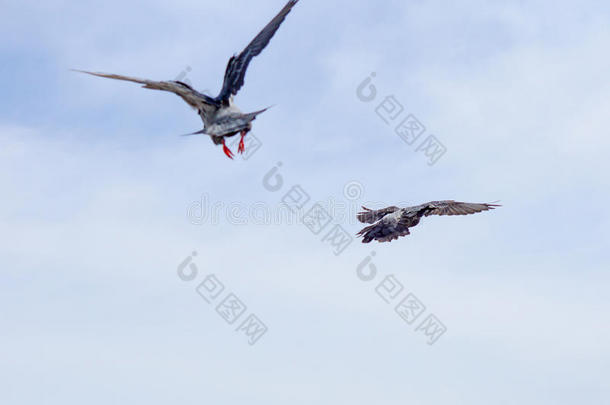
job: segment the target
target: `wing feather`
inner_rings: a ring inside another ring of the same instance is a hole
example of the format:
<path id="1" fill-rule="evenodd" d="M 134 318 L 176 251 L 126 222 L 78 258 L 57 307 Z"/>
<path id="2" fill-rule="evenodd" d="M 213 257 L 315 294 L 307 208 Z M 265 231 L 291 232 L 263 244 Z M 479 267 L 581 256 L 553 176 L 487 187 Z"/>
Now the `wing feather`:
<path id="1" fill-rule="evenodd" d="M 245 75 L 249 64 L 254 57 L 260 54 L 267 45 L 291 10 L 299 0 L 290 0 L 284 7 L 250 43 L 238 56 L 233 56 L 229 61 L 226 70 L 222 89 L 216 100 L 221 101 L 226 101 L 240 90 L 244 83 Z"/>
<path id="2" fill-rule="evenodd" d="M 497 207 L 502 206 L 497 204 L 479 203 L 473 203 L 459 202 L 451 200 L 446 200 L 444 201 L 434 201 L 426 204 L 426 209 L 424 213 L 425 216 L 436 215 L 442 216 L 445 215 L 468 215 L 480 212 L 494 209 Z"/>
<path id="3" fill-rule="evenodd" d="M 185 83 L 177 81 L 155 81 L 126 76 L 115 74 L 104 73 L 76 70 L 76 71 L 100 77 L 134 82 L 142 84 L 144 88 L 167 91 L 171 92 L 179 96 L 190 106 L 206 115 L 217 109 L 220 105 L 217 101 L 210 97 L 195 90 Z"/>
<path id="4" fill-rule="evenodd" d="M 372 210 L 363 206 L 362 208 L 364 211 L 358 213 L 357 218 L 360 222 L 364 223 L 368 223 L 372 224 L 385 216 L 400 209 L 396 206 L 392 206 L 378 210 Z"/>

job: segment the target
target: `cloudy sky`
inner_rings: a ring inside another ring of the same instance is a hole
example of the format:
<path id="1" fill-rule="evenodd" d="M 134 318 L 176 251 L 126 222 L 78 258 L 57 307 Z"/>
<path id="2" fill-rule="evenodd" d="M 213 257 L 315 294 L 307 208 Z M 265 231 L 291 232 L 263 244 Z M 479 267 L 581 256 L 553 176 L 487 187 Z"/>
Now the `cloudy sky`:
<path id="1" fill-rule="evenodd" d="M 178 137 L 201 128 L 199 117 L 175 95 L 141 89 L 135 84 L 85 76 L 69 69 L 104 71 L 162 80 L 179 77 L 212 94 L 218 92 L 228 57 L 241 50 L 284 4 L 283 0 L 72 1 L 52 0 L 43 2 L 0 0 L 0 89 L 0 309 L 0 402 L 10 404 L 204 404 L 339 404 L 608 404 L 610 394 L 609 249 L 610 7 L 606 1 L 339 1 L 301 0 L 264 53 L 252 62 L 237 104 L 247 112 L 274 105 L 257 119 L 251 135 L 262 143 L 247 159 L 228 160 L 206 137 Z M 388 244 L 363 245 L 353 236 L 360 229 L 353 215 L 360 205 L 416 204 L 437 199 L 503 203 L 501 209 L 468 217 L 428 217 L 406 237 Z M 395 128 L 411 114 L 426 130 L 412 145 L 397 136 Z M 318 203 L 330 217 L 325 229 L 310 229 L 298 218 Z M 339 246 L 332 233 L 345 231 L 353 241 Z M 433 139 L 444 155 L 426 155 Z M 295 215 L 281 203 L 305 204 Z"/>

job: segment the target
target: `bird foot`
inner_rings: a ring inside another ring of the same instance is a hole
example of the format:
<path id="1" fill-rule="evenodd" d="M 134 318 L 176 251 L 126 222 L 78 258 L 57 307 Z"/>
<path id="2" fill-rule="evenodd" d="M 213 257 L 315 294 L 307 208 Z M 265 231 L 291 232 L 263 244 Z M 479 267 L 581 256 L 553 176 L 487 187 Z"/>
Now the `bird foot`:
<path id="1" fill-rule="evenodd" d="M 233 153 L 230 149 L 226 146 L 224 138 L 223 139 L 222 143 L 223 147 L 223 151 L 228 158 L 233 159 L 234 154 Z"/>
<path id="2" fill-rule="evenodd" d="M 243 154 L 245 150 L 244 139 L 244 138 L 247 133 L 248 132 L 242 131 L 240 135 L 241 135 L 240 143 L 239 144 L 238 149 L 238 153 Z"/>

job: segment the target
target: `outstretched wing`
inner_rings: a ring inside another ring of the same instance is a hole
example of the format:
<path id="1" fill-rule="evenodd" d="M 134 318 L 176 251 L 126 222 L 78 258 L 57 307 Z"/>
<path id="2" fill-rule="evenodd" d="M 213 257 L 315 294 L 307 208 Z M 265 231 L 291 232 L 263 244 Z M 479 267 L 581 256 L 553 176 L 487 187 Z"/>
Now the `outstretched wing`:
<path id="1" fill-rule="evenodd" d="M 400 213 L 396 213 L 394 214 L 386 215 L 372 225 L 363 228 L 357 235 L 363 237 L 362 243 L 368 243 L 376 239 L 379 242 L 389 242 L 402 236 L 409 235 L 409 226 L 412 226 L 407 219 Z"/>
<path id="2" fill-rule="evenodd" d="M 398 210 L 399 208 L 395 206 L 392 206 L 378 210 L 372 210 L 363 206 L 362 208 L 364 211 L 358 213 L 357 218 L 360 222 L 364 223 L 368 223 L 372 224 L 385 216 Z"/>
<path id="3" fill-rule="evenodd" d="M 216 100 L 221 101 L 225 101 L 238 92 L 243 85 L 246 72 L 250 61 L 256 56 L 260 54 L 267 45 L 298 0 L 290 0 L 279 13 L 250 43 L 238 56 L 233 56 L 229 61 L 226 70 L 222 89 Z"/>
<path id="4" fill-rule="evenodd" d="M 501 206 L 497 204 L 477 203 L 458 202 L 451 200 L 446 200 L 444 201 L 434 201 L 427 204 L 424 213 L 425 216 L 436 215 L 442 216 L 443 215 L 467 215 L 489 210 Z"/>
<path id="5" fill-rule="evenodd" d="M 402 209 L 391 207 L 382 210 L 376 211 L 367 210 L 358 214 L 358 219 L 362 222 L 374 222 L 374 224 L 361 230 L 357 235 L 363 237 L 363 243 L 368 243 L 373 240 L 381 242 L 388 242 L 403 236 L 410 234 L 409 228 L 417 225 L 422 215 L 426 216 L 433 215 L 467 215 L 489 210 L 501 206 L 497 204 L 456 202 L 452 200 L 445 201 L 433 201 L 419 206 Z"/>
<path id="6" fill-rule="evenodd" d="M 193 108 L 206 115 L 214 111 L 220 106 L 218 102 L 211 97 L 198 92 L 188 85 L 179 81 L 153 81 L 120 75 L 76 70 L 79 72 L 101 77 L 134 82 L 142 84 L 144 88 L 173 92 L 180 97 Z"/>

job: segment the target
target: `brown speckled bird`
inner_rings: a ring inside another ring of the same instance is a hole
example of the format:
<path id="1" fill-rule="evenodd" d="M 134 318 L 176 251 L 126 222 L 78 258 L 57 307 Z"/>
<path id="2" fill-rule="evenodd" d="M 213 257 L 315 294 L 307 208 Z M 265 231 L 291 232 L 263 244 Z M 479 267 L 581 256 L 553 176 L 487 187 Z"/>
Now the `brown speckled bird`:
<path id="1" fill-rule="evenodd" d="M 409 228 L 418 225 L 422 216 L 439 215 L 467 215 L 489 210 L 501 206 L 496 204 L 458 202 L 451 200 L 434 201 L 416 206 L 404 208 L 393 206 L 378 210 L 373 210 L 363 207 L 364 211 L 357 214 L 357 218 L 360 222 L 373 224 L 362 229 L 357 235 L 363 237 L 362 243 L 368 243 L 374 240 L 381 242 L 389 242 L 402 236 L 409 235 Z"/>

